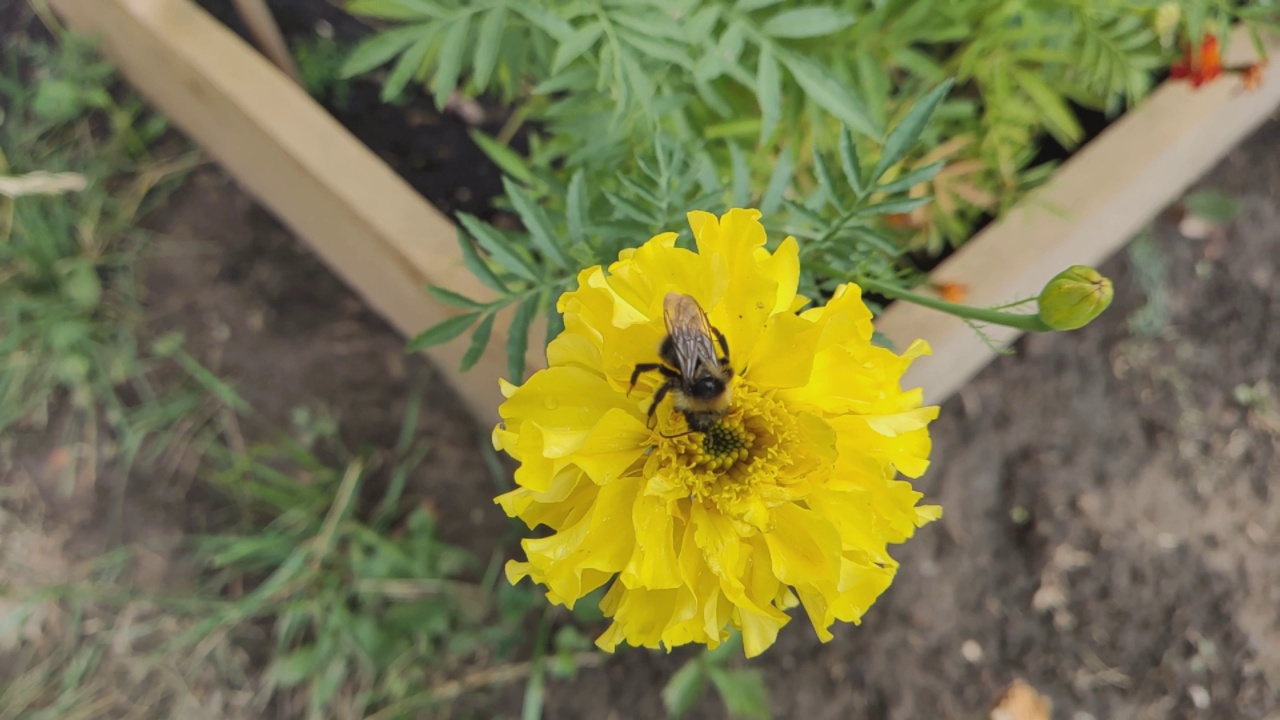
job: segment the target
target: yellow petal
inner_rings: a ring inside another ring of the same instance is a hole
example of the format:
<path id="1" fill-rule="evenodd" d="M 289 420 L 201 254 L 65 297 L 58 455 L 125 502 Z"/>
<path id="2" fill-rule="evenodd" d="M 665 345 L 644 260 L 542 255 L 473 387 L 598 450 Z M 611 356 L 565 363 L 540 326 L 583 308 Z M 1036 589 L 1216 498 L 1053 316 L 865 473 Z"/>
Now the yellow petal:
<path id="1" fill-rule="evenodd" d="M 793 313 L 797 308 L 792 307 L 796 300 L 800 272 L 799 251 L 798 245 L 794 237 L 788 236 L 770 256 L 763 248 L 757 250 L 757 259 L 761 271 L 764 275 L 773 279 L 777 284 L 777 291 L 771 313 Z"/>
<path id="2" fill-rule="evenodd" d="M 770 317 L 748 363 L 747 376 L 757 386 L 769 388 L 794 388 L 809 384 L 816 348 L 824 329 L 822 325 L 790 314 L 776 314 Z"/>
<path id="3" fill-rule="evenodd" d="M 597 424 L 585 436 L 576 442 L 569 442 L 562 446 L 553 446 L 551 440 L 547 441 L 545 453 L 548 457 L 568 460 L 586 472 L 593 481 L 600 484 L 608 483 L 628 469 L 646 450 L 651 433 L 640 420 L 627 411 L 613 409 L 606 412 Z"/>
<path id="4" fill-rule="evenodd" d="M 601 374 L 571 366 L 549 368 L 535 372 L 523 386 L 500 406 L 499 411 L 509 430 L 519 432 L 519 422 L 526 418 L 536 418 L 541 427 L 555 429 L 586 430 L 593 428 L 608 409 L 630 407 L 623 397 L 611 389 L 608 383 Z"/>
<path id="5" fill-rule="evenodd" d="M 841 547 L 839 536 L 832 525 L 816 513 L 792 504 L 774 508 L 776 523 L 774 531 L 764 534 L 770 553 L 773 572 L 783 582 L 793 586 L 827 582 L 834 585 L 838 576 Z"/>
<path id="6" fill-rule="evenodd" d="M 874 431 L 886 436 L 895 437 L 914 431 L 924 429 L 930 421 L 936 419 L 939 411 L 938 407 L 931 406 L 887 415 L 867 415 L 866 419 L 868 426 Z"/>
<path id="7" fill-rule="evenodd" d="M 652 496 L 641 496 L 636 500 L 632 509 L 632 520 L 636 541 L 635 550 L 622 574 L 622 579 L 628 586 L 655 589 L 677 588 L 682 582 L 675 548 L 673 519 L 668 509 L 668 501 Z"/>

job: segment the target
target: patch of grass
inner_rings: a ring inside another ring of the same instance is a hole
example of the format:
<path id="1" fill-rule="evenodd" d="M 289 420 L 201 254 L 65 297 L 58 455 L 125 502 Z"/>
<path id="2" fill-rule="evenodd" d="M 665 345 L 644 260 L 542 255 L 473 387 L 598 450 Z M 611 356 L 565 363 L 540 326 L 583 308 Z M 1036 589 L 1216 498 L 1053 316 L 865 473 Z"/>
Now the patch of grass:
<path id="1" fill-rule="evenodd" d="M 0 59 L 0 175 L 30 178 L 32 172 L 69 173 L 84 180 L 79 191 L 0 197 L 0 448 L 14 450 L 16 436 L 59 435 L 56 446 L 72 449 L 70 473 L 111 473 L 111 511 L 125 522 L 124 484 L 132 473 L 198 445 L 197 486 L 218 498 L 212 532 L 184 546 L 198 581 L 191 587 L 160 592 L 136 585 L 130 573 L 140 551 L 122 547 L 85 566 L 19 583 L 22 553 L 14 538 L 41 535 L 40 523 L 23 520 L 21 490 L 11 485 L 0 496 L 0 719 L 189 717 L 200 711 L 220 718 L 259 717 L 270 711 L 289 718 L 408 718 L 495 684 L 526 681 L 524 717 L 541 717 L 546 683 L 602 659 L 562 610 L 552 609 L 529 587 L 513 588 L 502 577 L 500 557 L 479 559 L 440 540 L 435 512 L 404 497 L 410 474 L 431 464 L 431 446 L 418 441 L 418 404 L 413 402 L 395 448 L 347 450 L 339 440 L 337 421 L 299 407 L 290 432 L 265 430 L 248 402 L 184 351 L 180 335 L 149 338 L 136 293 L 138 263 L 150 240 L 137 221 L 196 160 L 193 153 L 162 161 L 152 151 L 166 125 L 114 85 L 114 75 L 86 43 L 67 35 L 48 45 L 11 34 Z M 246 445 L 239 427 L 244 422 L 270 441 Z"/>
<path id="2" fill-rule="evenodd" d="M 50 46 L 15 34 L 10 35 L 0 63 L 0 99 L 5 109 L 0 125 L 0 175 L 30 177 L 32 173 L 67 173 L 83 178 L 84 189 L 61 194 L 28 194 L 0 198 L 0 391 L 0 435 L 14 428 L 40 430 L 47 426 L 58 401 L 66 400 L 73 411 L 68 433 L 77 438 L 96 435 L 100 419 L 125 438 L 124 446 L 135 451 L 142 446 L 134 431 L 148 423 L 129 423 L 132 408 L 146 407 L 142 420 L 158 405 L 192 399 L 174 396 L 153 381 L 151 360 L 139 351 L 136 333 L 140 320 L 133 269 L 147 238 L 134 222 L 196 158 L 190 153 L 161 161 L 147 150 L 165 132 L 166 124 L 130 95 L 118 100 L 111 92 L 113 74 L 85 42 L 69 36 Z M 188 411 L 183 407 L 159 409 L 167 417 Z"/>
<path id="3" fill-rule="evenodd" d="M 416 406 L 411 408 L 400 444 L 388 453 L 351 455 L 338 451 L 337 462 L 325 463 L 305 444 L 287 438 L 253 447 L 239 453 L 218 449 L 209 458 L 218 467 L 209 480 L 242 511 L 242 529 L 198 539 L 198 554 L 213 571 L 208 593 L 235 600 L 199 623 L 192 636 L 178 642 L 197 642 L 214 633 L 230 634 L 266 623 L 269 687 L 306 717 L 403 717 L 444 700 L 435 686 L 467 673 L 486 661 L 501 660 L 522 643 L 524 619 L 536 598 L 501 581 L 499 557 L 487 564 L 438 538 L 435 513 L 425 506 L 405 507 L 402 496 L 409 474 L 430 459 L 430 444 L 413 441 Z M 374 480 L 381 480 L 382 492 L 367 492 Z M 336 439 L 314 435 L 314 427 L 308 437 L 317 442 Z"/>

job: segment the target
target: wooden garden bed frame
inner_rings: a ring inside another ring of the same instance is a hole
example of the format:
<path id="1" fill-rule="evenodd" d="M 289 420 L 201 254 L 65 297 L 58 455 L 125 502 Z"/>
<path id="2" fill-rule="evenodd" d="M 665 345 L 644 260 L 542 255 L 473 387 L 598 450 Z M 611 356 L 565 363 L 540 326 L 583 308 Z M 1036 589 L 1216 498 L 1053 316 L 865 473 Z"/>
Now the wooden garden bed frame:
<path id="1" fill-rule="evenodd" d="M 458 311 L 438 303 L 422 290 L 432 282 L 480 299 L 492 295 L 464 269 L 456 243 L 456 228 L 287 76 L 190 0 L 49 0 L 73 29 L 101 39 L 103 49 L 133 86 L 223 166 L 400 332 L 410 336 Z M 1257 90 L 1244 93 L 1237 78 L 1223 78 L 1196 91 L 1180 83 L 1167 83 L 1066 162 L 1046 185 L 1022 201 L 1012 213 L 983 231 L 934 271 L 935 279 L 965 285 L 971 305 L 995 305 L 1035 295 L 1050 277 L 1070 264 L 1099 265 L 1280 106 L 1280 68 L 1272 69 Z M 957 318 L 906 303 L 894 303 L 876 324 L 900 348 L 918 336 L 930 341 L 935 355 L 916 362 L 903 383 L 924 388 L 927 402 L 942 402 L 996 356 L 969 327 Z M 465 340 L 427 351 L 481 423 L 497 420 L 498 377 L 504 374 L 505 318 L 499 318 L 488 352 L 468 374 L 456 372 Z M 1248 62 L 1254 55 L 1246 36 L 1238 32 L 1228 45 L 1228 64 Z M 989 338 L 1004 346 L 1016 339 L 1016 331 L 990 327 Z M 539 342 L 528 353 L 531 370 L 545 365 Z"/>

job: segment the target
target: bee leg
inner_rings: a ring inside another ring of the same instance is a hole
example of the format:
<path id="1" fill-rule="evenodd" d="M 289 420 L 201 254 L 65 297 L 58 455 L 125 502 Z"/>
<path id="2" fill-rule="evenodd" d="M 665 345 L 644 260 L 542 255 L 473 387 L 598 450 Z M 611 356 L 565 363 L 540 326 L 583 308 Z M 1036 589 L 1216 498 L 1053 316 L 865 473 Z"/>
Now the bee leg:
<path id="1" fill-rule="evenodd" d="M 669 392 L 672 386 L 671 382 L 667 382 L 660 386 L 655 394 L 647 414 L 648 420 L 646 426 L 652 428 L 655 420 L 655 415 L 657 408 L 661 402 Z"/>
<path id="2" fill-rule="evenodd" d="M 730 354 L 726 338 L 720 330 L 712 326 L 711 329 L 716 338 L 721 350 L 723 354 L 723 364 L 728 367 L 730 363 Z"/>
<path id="3" fill-rule="evenodd" d="M 630 384 L 627 395 L 634 389 L 640 375 L 645 372 L 659 371 L 666 379 L 679 378 L 679 374 L 667 367 L 659 363 L 640 363 L 635 366 L 630 379 Z"/>

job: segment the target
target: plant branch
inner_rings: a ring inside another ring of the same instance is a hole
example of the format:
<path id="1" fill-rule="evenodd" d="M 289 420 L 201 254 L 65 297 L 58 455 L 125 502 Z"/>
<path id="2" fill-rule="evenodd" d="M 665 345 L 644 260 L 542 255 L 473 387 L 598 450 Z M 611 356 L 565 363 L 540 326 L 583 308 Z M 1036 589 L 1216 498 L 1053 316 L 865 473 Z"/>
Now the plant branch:
<path id="1" fill-rule="evenodd" d="M 865 277 L 861 277 L 856 281 L 862 288 L 891 298 L 904 300 L 967 320 L 1005 326 L 1027 332 L 1052 332 L 1051 328 L 1040 319 L 1038 315 L 1010 313 L 988 308 L 978 308 L 949 302 L 917 294 L 894 285 Z"/>

